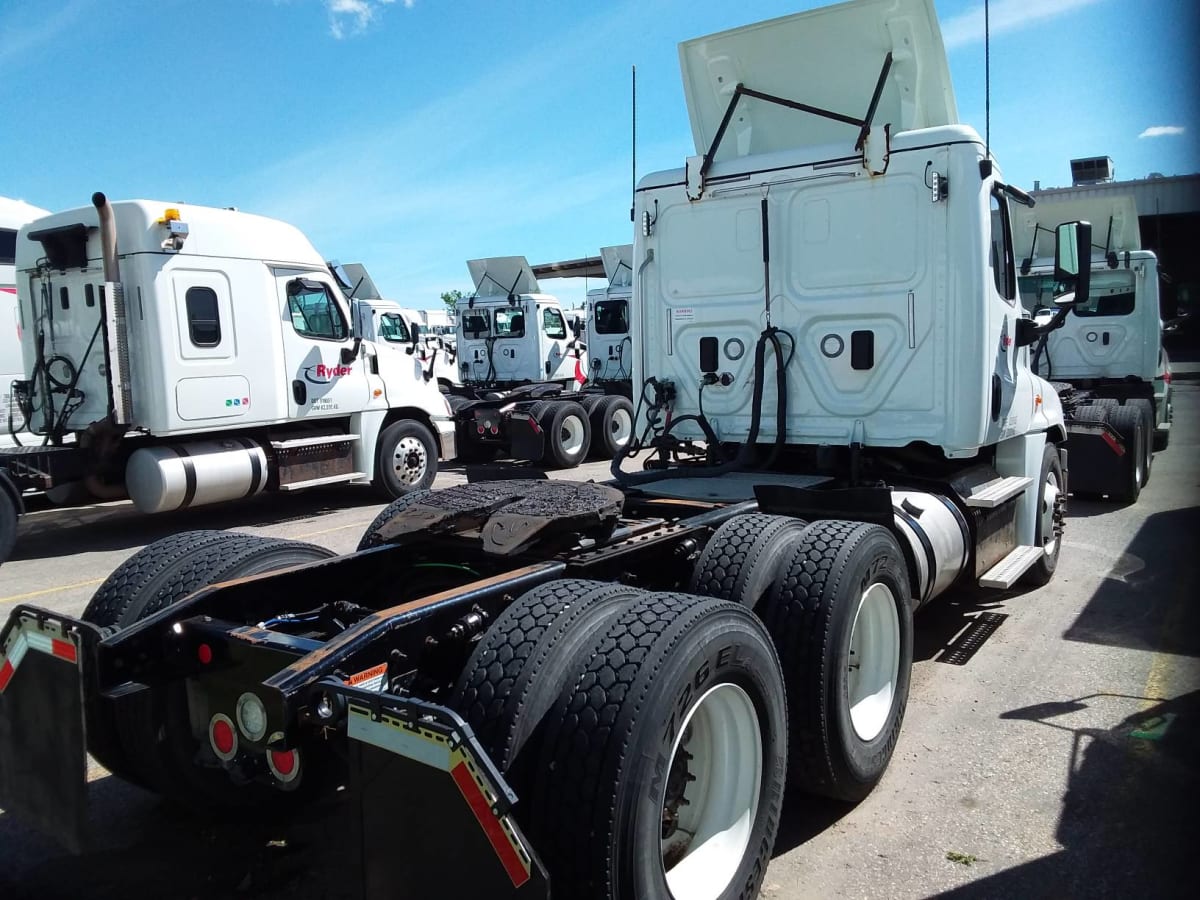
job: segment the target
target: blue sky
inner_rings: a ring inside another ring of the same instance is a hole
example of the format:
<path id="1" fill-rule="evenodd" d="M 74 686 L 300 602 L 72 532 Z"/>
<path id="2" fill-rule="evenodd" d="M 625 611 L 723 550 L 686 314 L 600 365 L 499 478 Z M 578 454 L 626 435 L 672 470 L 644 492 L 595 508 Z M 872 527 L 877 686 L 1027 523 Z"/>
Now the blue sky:
<path id="1" fill-rule="evenodd" d="M 560 0 L 133 0 L 0 0 L 0 74 L 3 86 L 0 193 L 55 210 L 87 204 L 91 192 L 227 206 L 282 218 L 300 227 L 326 257 L 364 262 L 385 294 L 410 306 L 435 307 L 441 290 L 470 288 L 466 258 L 522 254 L 537 262 L 595 255 L 602 245 L 630 242 L 630 66 L 638 68 L 638 174 L 679 166 L 693 150 L 678 68 L 678 41 L 815 6 L 821 2 L 670 0 L 577 3 Z M 1112 155 L 1120 178 L 1200 172 L 1200 100 L 1195 44 L 1200 25 L 1196 0 L 992 0 L 992 147 L 1009 180 L 1026 187 L 1068 185 L 1070 157 Z M 984 131 L 983 0 L 935 0 L 947 46 L 961 120 Z M 543 286 L 570 301 L 583 295 L 582 282 L 549 281 Z"/>

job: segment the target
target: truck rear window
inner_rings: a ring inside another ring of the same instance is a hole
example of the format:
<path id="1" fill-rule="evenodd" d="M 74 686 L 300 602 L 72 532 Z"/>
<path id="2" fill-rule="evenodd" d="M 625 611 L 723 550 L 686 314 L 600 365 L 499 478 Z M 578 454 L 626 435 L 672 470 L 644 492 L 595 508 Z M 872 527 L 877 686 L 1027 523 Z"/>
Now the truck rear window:
<path id="1" fill-rule="evenodd" d="M 628 301 L 624 299 L 598 301 L 595 305 L 595 326 L 597 334 L 624 334 L 629 331 L 628 314 Z"/>
<path id="2" fill-rule="evenodd" d="M 470 311 L 463 314 L 462 319 L 463 332 L 467 337 L 474 338 L 485 336 L 489 333 L 489 313 L 485 310 L 479 311 Z"/>
<path id="3" fill-rule="evenodd" d="M 15 252 L 17 231 L 8 229 L 0 229 L 0 264 L 11 265 L 15 263 Z"/>
<path id="4" fill-rule="evenodd" d="M 525 333 L 524 314 L 521 309 L 502 308 L 496 310 L 494 316 L 495 332 L 498 337 L 507 337 L 514 338 L 523 337 Z"/>

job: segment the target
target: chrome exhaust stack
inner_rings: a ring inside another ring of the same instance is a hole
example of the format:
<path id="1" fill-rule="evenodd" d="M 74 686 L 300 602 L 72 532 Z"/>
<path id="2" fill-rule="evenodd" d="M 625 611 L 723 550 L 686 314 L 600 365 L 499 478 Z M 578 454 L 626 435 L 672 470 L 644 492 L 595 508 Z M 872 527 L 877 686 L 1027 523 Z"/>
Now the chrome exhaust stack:
<path id="1" fill-rule="evenodd" d="M 103 321 L 103 342 L 108 374 L 109 418 L 114 425 L 123 427 L 130 424 L 132 415 L 132 401 L 130 379 L 125 297 L 120 277 L 115 216 L 103 192 L 95 192 L 91 199 L 98 213 L 105 286 L 101 294 L 101 314 Z"/>

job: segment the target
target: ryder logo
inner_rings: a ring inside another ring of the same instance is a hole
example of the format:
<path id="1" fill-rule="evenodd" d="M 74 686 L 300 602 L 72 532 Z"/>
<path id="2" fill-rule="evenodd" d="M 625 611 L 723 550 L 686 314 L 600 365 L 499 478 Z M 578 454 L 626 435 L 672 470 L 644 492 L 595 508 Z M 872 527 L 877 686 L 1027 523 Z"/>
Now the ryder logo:
<path id="1" fill-rule="evenodd" d="M 327 384 L 342 376 L 348 375 L 353 371 L 353 366 L 340 365 L 329 366 L 322 363 L 306 367 L 304 371 L 304 378 L 312 384 Z"/>

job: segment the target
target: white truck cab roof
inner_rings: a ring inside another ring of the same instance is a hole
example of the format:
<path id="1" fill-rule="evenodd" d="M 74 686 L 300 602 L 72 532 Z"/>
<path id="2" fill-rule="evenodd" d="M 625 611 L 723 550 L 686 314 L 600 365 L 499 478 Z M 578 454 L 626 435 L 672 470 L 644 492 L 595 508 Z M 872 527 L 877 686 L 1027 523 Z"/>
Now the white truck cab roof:
<path id="1" fill-rule="evenodd" d="M 506 298 L 510 295 L 532 295 L 541 293 L 539 284 L 526 258 L 522 256 L 512 256 L 469 260 L 467 264 L 476 290 L 476 297 L 501 297 Z"/>

